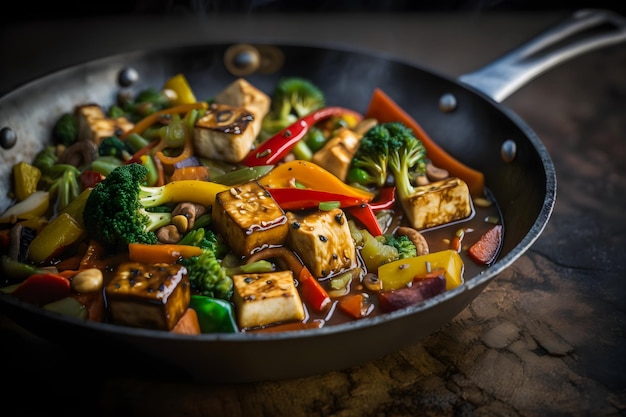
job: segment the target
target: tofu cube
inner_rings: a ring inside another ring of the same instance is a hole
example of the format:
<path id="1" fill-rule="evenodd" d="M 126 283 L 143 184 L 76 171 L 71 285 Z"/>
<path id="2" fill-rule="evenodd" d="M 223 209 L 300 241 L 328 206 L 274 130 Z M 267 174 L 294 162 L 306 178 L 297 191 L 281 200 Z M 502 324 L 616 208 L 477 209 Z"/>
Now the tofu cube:
<path id="1" fill-rule="evenodd" d="M 111 318 L 114 323 L 135 327 L 147 328 L 171 331 L 190 305 L 190 285 L 185 267 L 177 264 L 145 264 L 133 262 L 125 262 L 119 266 L 112 280 L 107 284 L 105 291 Z"/>
<path id="2" fill-rule="evenodd" d="M 292 270 L 265 273 L 251 274 L 242 274 L 233 276 L 234 287 L 233 300 L 237 308 L 237 320 L 240 328 L 251 328 L 291 321 L 302 321 L 305 316 L 304 308 L 296 287 Z"/>
<path id="3" fill-rule="evenodd" d="M 321 278 L 331 276 L 343 271 L 356 267 L 356 249 L 345 214 L 339 207 L 328 211 L 319 211 L 303 216 L 291 212 L 287 212 L 289 226 L 288 244 L 300 257 L 312 274 L 317 278 Z"/>
<path id="4" fill-rule="evenodd" d="M 257 133 L 253 124 L 255 117 L 252 113 L 241 107 L 235 107 L 223 104 L 212 103 L 206 112 L 195 124 L 193 137 L 196 154 L 202 157 L 234 163 L 239 162 L 250 152 Z"/>
<path id="5" fill-rule="evenodd" d="M 286 214 L 267 191 L 257 181 L 253 181 L 216 194 L 215 204 L 212 209 L 213 223 L 216 229 L 225 239 L 235 253 L 242 256 L 247 256 L 263 248 L 271 246 L 281 245 L 286 241 L 288 230 Z"/>
<path id="6" fill-rule="evenodd" d="M 234 107 L 244 108 L 247 111 L 252 113 L 254 117 L 253 123 L 255 135 L 260 132 L 262 120 L 266 116 L 270 109 L 271 100 L 269 96 L 249 83 L 249 82 L 242 78 L 239 78 L 228 86 L 214 97 L 215 103 L 225 104 Z"/>
<path id="7" fill-rule="evenodd" d="M 455 221 L 467 218 L 474 213 L 469 189 L 466 183 L 462 180 L 455 177 L 451 177 L 446 179 L 421 186 L 415 187 L 415 191 L 408 199 L 403 202 L 405 212 L 413 228 L 420 230 L 435 227 Z"/>
<path id="8" fill-rule="evenodd" d="M 318 151 L 314 153 L 311 161 L 322 167 L 344 181 L 345 181 L 350 164 L 360 142 L 361 135 L 347 128 L 342 128 L 337 131 L 336 135 L 332 138 Z"/>
<path id="9" fill-rule="evenodd" d="M 129 120 L 124 117 L 113 119 L 107 117 L 101 107 L 95 104 L 80 105 L 75 110 L 78 117 L 79 135 L 79 140 L 89 140 L 99 145 L 102 139 L 112 136 L 118 136 L 129 130 L 134 126 Z"/>

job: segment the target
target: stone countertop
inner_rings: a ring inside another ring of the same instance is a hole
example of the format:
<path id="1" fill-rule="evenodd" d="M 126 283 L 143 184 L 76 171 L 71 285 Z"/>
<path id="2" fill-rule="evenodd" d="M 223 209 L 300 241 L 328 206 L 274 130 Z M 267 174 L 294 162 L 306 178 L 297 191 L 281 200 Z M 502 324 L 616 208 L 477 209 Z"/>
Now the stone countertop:
<path id="1" fill-rule="evenodd" d="M 544 74 L 502 103 L 518 114 L 540 137 L 554 160 L 558 182 L 557 202 L 548 225 L 531 249 L 504 271 L 456 318 L 423 341 L 386 356 L 352 368 L 294 380 L 235 385 L 187 384 L 105 374 L 95 362 L 87 367 L 71 364 L 68 354 L 34 340 L 8 325 L 1 329 L 5 404 L 12 404 L 13 415 L 45 415 L 63 411 L 64 415 L 141 416 L 518 416 L 626 416 L 626 284 L 626 223 L 623 218 L 626 205 L 626 42 L 582 55 Z M 388 15 L 384 32 L 370 29 L 380 16 L 300 16 L 286 20 L 275 16 L 235 16 L 194 20 L 184 25 L 178 18 L 116 19 L 116 25 L 105 19 L 21 23 L 0 28 L 1 93 L 40 75 L 96 57 L 155 45 L 169 46 L 194 40 L 228 38 L 228 25 L 240 24 L 241 31 L 276 36 L 298 41 L 343 44 L 389 54 L 454 77 L 478 68 L 566 16 L 567 12 L 456 15 L 440 14 Z M 323 18 L 326 31 L 314 26 Z"/>

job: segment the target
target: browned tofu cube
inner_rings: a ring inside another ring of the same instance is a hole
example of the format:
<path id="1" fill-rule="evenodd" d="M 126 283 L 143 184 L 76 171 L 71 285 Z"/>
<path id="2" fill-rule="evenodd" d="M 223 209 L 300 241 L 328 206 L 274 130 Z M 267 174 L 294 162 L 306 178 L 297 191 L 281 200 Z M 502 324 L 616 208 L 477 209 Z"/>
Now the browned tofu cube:
<path id="1" fill-rule="evenodd" d="M 233 275 L 234 289 L 233 300 L 237 308 L 237 318 L 240 328 L 253 328 L 278 323 L 301 320 L 305 317 L 304 307 L 296 288 L 292 271 L 280 271 L 275 272 L 252 274 Z"/>
<path id="2" fill-rule="evenodd" d="M 105 288 L 111 318 L 114 323 L 137 327 L 165 330 L 172 330 L 188 308 L 190 300 L 190 285 L 185 267 L 177 264 L 146 264 L 131 262 L 126 262 L 119 266 L 114 277 Z"/>
<path id="3" fill-rule="evenodd" d="M 350 269 L 356 266 L 356 250 L 344 212 L 339 208 L 331 210 L 315 212 L 305 216 L 301 216 L 288 211 L 287 215 L 290 226 L 288 240 L 290 246 L 301 258 L 303 262 L 315 277 L 321 278 L 333 275 L 344 270 Z"/>
<path id="4" fill-rule="evenodd" d="M 239 162 L 248 154 L 257 135 L 253 122 L 255 116 L 245 109 L 222 104 L 213 103 L 202 117 L 195 123 L 193 136 L 195 153 L 202 157 L 230 162 Z"/>
<path id="5" fill-rule="evenodd" d="M 451 177 L 446 179 L 421 186 L 415 188 L 414 193 L 408 198 L 403 201 L 403 206 L 406 214 L 413 228 L 420 230 L 434 227 L 470 217 L 474 213 L 469 189 L 466 183 L 460 179 L 455 177 Z"/>
<path id="6" fill-rule="evenodd" d="M 236 254 L 243 256 L 247 256 L 258 250 L 269 246 L 282 245 L 286 239 L 288 231 L 286 215 L 282 209 L 271 196 L 256 180 L 230 189 L 217 194 L 215 204 L 212 209 L 213 223 L 216 229 L 225 239 Z"/>
<path id="7" fill-rule="evenodd" d="M 79 135 L 79 140 L 87 140 L 93 142 L 98 145 L 105 138 L 112 136 L 118 136 L 127 131 L 133 128 L 134 125 L 126 118 L 122 117 L 115 119 L 108 118 L 100 106 L 95 104 L 85 104 L 77 107 L 75 112 L 78 117 Z"/>

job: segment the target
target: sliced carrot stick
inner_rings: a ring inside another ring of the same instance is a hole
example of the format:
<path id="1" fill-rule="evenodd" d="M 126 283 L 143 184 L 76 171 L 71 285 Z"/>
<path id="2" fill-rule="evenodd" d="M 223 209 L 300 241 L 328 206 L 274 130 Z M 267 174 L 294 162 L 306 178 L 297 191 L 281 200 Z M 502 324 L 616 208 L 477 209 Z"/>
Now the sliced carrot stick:
<path id="1" fill-rule="evenodd" d="M 380 88 L 374 90 L 365 118 L 376 118 L 381 123 L 399 121 L 412 129 L 415 135 L 423 144 L 427 152 L 427 156 L 432 162 L 436 166 L 447 170 L 451 176 L 458 177 L 467 183 L 472 196 L 482 196 L 484 185 L 484 174 L 474 169 L 467 166 L 450 155 L 435 142 L 434 142 L 419 124 L 403 109 L 385 93 Z"/>
<path id="2" fill-rule="evenodd" d="M 167 244 L 154 244 L 156 245 L 137 243 L 129 243 L 129 260 L 136 262 L 149 264 L 158 263 L 173 263 L 177 261 L 181 258 L 189 258 L 193 256 L 198 256 L 202 253 L 202 249 L 199 247 L 189 245 Z"/>

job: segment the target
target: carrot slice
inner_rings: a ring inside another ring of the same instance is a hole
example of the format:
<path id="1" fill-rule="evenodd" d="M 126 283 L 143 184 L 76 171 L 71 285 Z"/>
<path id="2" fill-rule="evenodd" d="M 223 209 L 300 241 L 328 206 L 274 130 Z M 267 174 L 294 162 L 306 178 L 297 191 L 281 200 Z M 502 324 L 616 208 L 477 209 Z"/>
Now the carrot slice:
<path id="1" fill-rule="evenodd" d="M 476 262 L 485 265 L 489 264 L 494 261 L 500 247 L 502 238 L 502 225 L 496 225 L 489 230 L 475 243 L 468 249 L 468 255 Z"/>
<path id="2" fill-rule="evenodd" d="M 432 162 L 436 166 L 447 170 L 451 176 L 458 177 L 467 183 L 472 196 L 482 196 L 484 185 L 484 174 L 481 172 L 467 166 L 453 157 L 432 140 L 422 127 L 413 118 L 385 93 L 380 89 L 375 89 L 366 114 L 365 118 L 375 118 L 381 123 L 399 121 L 412 129 L 415 135 L 423 144 L 427 152 L 427 156 Z"/>

